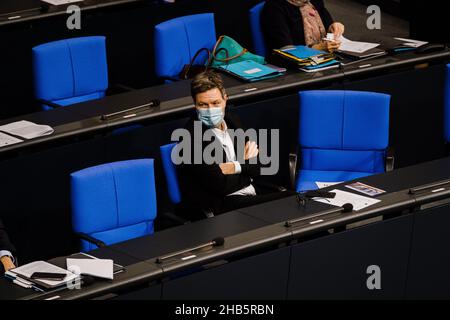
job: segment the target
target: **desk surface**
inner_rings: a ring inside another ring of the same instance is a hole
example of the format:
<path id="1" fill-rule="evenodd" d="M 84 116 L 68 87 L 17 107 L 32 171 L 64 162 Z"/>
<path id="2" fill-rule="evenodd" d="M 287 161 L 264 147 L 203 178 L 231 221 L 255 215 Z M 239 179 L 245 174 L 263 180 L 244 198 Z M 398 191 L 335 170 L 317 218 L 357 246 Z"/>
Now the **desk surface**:
<path id="1" fill-rule="evenodd" d="M 92 297 L 96 295 L 103 294 L 114 288 L 128 285 L 133 282 L 156 280 L 167 272 L 177 271 L 189 266 L 189 262 L 184 262 L 166 267 L 155 264 L 153 258 L 206 243 L 216 237 L 221 236 L 227 239 L 225 247 L 210 251 L 211 259 L 232 250 L 250 250 L 249 246 L 264 242 L 268 243 L 277 238 L 284 241 L 290 232 L 281 225 L 272 224 L 305 214 L 310 214 L 329 208 L 329 206 L 313 202 L 301 210 L 293 197 L 284 199 L 234 211 L 215 217 L 155 233 L 154 235 L 131 240 L 94 251 L 94 255 L 104 258 L 113 258 L 118 262 L 127 266 L 127 272 L 118 275 L 113 282 L 100 281 L 82 290 L 74 290 L 77 292 L 62 292 L 57 294 L 64 298 L 70 299 Z M 363 179 L 361 181 L 386 190 L 388 197 L 401 190 L 450 178 L 450 157 Z M 29 296 L 31 291 L 17 287 L 4 279 L 0 279 L 0 299 L 8 299 L 40 297 L 36 294 Z M 343 184 L 334 187 L 345 189 Z M 383 205 L 388 206 L 393 204 L 386 203 Z M 201 257 L 206 260 L 209 258 Z"/>
<path id="2" fill-rule="evenodd" d="M 48 4 L 44 6 L 38 0 L 28 0 L 27 3 L 23 3 L 18 4 L 13 0 L 13 2 L 1 4 L 0 7 L 0 26 L 38 20 L 54 16 L 64 15 L 66 14 L 66 10 L 69 4 L 57 6 Z M 90 10 L 132 3 L 145 2 L 142 0 L 84 0 L 83 2 L 72 3 L 79 6 L 82 11 Z"/>
<path id="3" fill-rule="evenodd" d="M 379 196 L 387 200 L 391 200 L 390 194 L 411 188 L 443 180 L 450 179 L 450 158 L 444 158 L 438 160 L 409 167 L 404 168 L 390 172 L 355 180 L 384 190 L 388 193 Z M 295 196 L 242 209 L 238 211 L 250 216 L 261 219 L 270 223 L 277 223 L 307 215 L 316 213 L 330 208 L 330 206 L 314 201 L 310 201 L 303 207 L 298 204 Z M 341 184 L 324 189 L 327 190 L 337 189 L 348 192 L 359 193 L 345 187 L 349 182 Z M 372 208 L 381 208 L 384 206 L 383 201 Z"/>
<path id="4" fill-rule="evenodd" d="M 141 260 L 146 260 L 177 251 L 193 247 L 207 243 L 213 239 L 219 237 L 227 237 L 262 227 L 268 224 L 257 218 L 250 217 L 238 212 L 229 212 L 210 219 L 206 219 L 185 225 L 164 230 L 149 236 L 136 239 L 110 246 L 111 249 L 131 256 Z"/>
<path id="5" fill-rule="evenodd" d="M 193 103 L 190 94 L 190 81 L 180 81 L 175 83 L 157 86 L 109 96 L 99 100 L 90 101 L 50 111 L 43 111 L 14 118 L 1 120 L 0 125 L 20 120 L 27 120 L 42 124 L 54 126 L 55 132 L 51 135 L 30 140 L 20 143 L 0 148 L 0 156 L 10 151 L 20 150 L 32 146 L 43 144 L 50 141 L 87 134 L 93 134 L 103 131 L 147 121 L 167 116 L 173 116 L 193 108 Z M 237 103 L 244 99 L 251 99 L 266 95 L 277 95 L 294 91 L 320 84 L 325 86 L 334 82 L 354 77 L 367 76 L 381 72 L 385 73 L 424 63 L 445 62 L 450 59 L 450 49 L 439 52 L 420 55 L 413 53 L 405 53 L 394 56 L 386 56 L 337 69 L 333 69 L 312 73 L 289 71 L 283 76 L 254 83 L 245 83 L 224 74 L 225 84 L 231 103 Z M 158 99 L 162 102 L 160 106 L 147 109 L 128 118 L 130 112 L 126 113 L 128 109 L 146 104 L 154 99 Z M 102 115 L 113 113 L 124 110 L 124 115 L 104 121 L 100 119 Z M 361 65 L 370 65 L 364 68 L 360 68 Z"/>

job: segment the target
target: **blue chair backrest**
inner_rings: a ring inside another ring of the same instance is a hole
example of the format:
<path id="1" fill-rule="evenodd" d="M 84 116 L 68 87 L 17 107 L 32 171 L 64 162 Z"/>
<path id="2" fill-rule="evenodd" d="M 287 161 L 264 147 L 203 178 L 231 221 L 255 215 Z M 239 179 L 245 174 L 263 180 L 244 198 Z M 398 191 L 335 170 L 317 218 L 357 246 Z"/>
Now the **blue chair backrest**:
<path id="1" fill-rule="evenodd" d="M 171 154 L 173 149 L 176 145 L 176 142 L 171 144 L 165 145 L 160 147 L 161 157 L 164 171 L 166 179 L 166 182 L 170 199 L 173 204 L 179 204 L 181 201 L 181 195 L 180 188 L 178 182 L 176 167 L 172 161 Z"/>
<path id="2" fill-rule="evenodd" d="M 92 167 L 72 173 L 71 181 L 72 217 L 73 228 L 75 232 L 87 234 L 106 243 L 111 244 L 150 234 L 154 231 L 153 221 L 156 217 L 156 196 L 154 170 L 154 161 L 150 158 L 109 163 Z M 89 251 L 97 247 L 83 240 L 82 245 L 82 251 Z"/>
<path id="3" fill-rule="evenodd" d="M 353 91 L 306 91 L 299 93 L 300 101 L 299 141 L 301 148 L 301 167 L 306 170 L 343 171 L 377 173 L 384 172 L 386 151 L 389 141 L 389 122 L 390 96 L 385 94 Z"/>
<path id="4" fill-rule="evenodd" d="M 36 98 L 46 100 L 64 106 L 104 97 L 106 91 L 108 87 L 108 75 L 105 42 L 105 36 L 94 36 L 62 40 L 48 43 L 37 46 L 32 49 L 35 94 Z M 43 106 L 44 110 L 52 109 L 47 106 Z"/>
<path id="5" fill-rule="evenodd" d="M 264 7 L 265 2 L 262 2 L 251 8 L 250 13 L 250 25 L 253 42 L 254 52 L 259 55 L 266 57 L 267 49 L 263 35 L 262 31 L 261 22 L 261 13 Z"/>
<path id="6" fill-rule="evenodd" d="M 445 121 L 444 125 L 445 135 L 445 140 L 450 143 L 450 64 L 447 65 L 446 74 L 445 95 L 445 111 L 444 117 Z"/>
<path id="7" fill-rule="evenodd" d="M 209 13 L 179 17 L 162 23 L 155 26 L 154 33 L 155 63 L 156 73 L 158 77 L 178 77 L 184 65 L 189 64 L 196 53 L 199 49 L 204 48 L 212 50 L 216 42 L 216 35 L 214 19 L 214 14 Z M 194 64 L 201 64 L 207 61 L 207 53 L 202 53 Z"/>

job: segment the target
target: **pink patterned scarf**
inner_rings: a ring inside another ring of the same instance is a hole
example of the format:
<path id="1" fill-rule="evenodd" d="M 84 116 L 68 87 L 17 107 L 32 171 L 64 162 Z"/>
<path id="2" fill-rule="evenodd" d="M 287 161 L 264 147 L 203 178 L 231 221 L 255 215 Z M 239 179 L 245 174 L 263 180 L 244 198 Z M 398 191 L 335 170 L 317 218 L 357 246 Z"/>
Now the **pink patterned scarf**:
<path id="1" fill-rule="evenodd" d="M 321 18 L 315 7 L 310 2 L 310 0 L 286 0 L 290 3 L 298 7 L 299 7 L 303 20 L 305 40 L 306 46 L 312 46 L 317 44 L 321 42 L 326 35 L 325 27 Z"/>

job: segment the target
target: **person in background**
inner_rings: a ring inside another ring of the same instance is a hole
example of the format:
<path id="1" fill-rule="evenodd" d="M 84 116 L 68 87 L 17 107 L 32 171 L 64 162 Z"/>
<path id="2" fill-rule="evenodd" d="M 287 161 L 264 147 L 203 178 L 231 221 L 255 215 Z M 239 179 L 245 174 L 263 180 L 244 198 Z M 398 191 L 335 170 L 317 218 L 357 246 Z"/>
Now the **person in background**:
<path id="1" fill-rule="evenodd" d="M 2 221 L 0 219 L 0 262 L 1 260 L 0 269 L 0 274 L 2 274 L 7 271 L 11 269 L 15 268 L 14 259 L 14 255 L 12 254 L 16 251 L 14 247 L 11 243 Z"/>
<path id="2" fill-rule="evenodd" d="M 324 4 L 323 0 L 267 0 L 262 11 L 261 21 L 263 34 L 269 50 L 275 49 L 279 49 L 291 46 L 304 45 L 320 50 L 332 52 L 338 49 L 340 45 L 339 37 L 344 33 L 345 29 L 344 25 L 339 22 L 335 22 Z M 329 32 L 334 34 L 334 41 L 330 41 L 324 40 Z"/>

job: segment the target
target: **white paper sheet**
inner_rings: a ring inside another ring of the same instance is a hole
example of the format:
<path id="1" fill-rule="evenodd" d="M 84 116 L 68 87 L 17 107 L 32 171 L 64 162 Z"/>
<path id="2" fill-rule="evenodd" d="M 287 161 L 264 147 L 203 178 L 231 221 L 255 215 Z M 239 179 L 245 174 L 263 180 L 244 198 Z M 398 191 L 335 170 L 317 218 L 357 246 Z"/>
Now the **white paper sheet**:
<path id="1" fill-rule="evenodd" d="M 67 258 L 67 269 L 76 271 L 75 270 L 79 271 L 81 275 L 88 275 L 97 277 L 107 279 L 113 280 L 113 260 L 107 259 L 79 259 Z"/>
<path id="2" fill-rule="evenodd" d="M 1 131 L 17 136 L 27 139 L 30 139 L 47 135 L 51 134 L 55 131 L 50 126 L 46 125 L 39 125 L 29 121 L 23 120 L 19 121 L 0 126 L 0 131 Z"/>
<path id="3" fill-rule="evenodd" d="M 10 136 L 4 133 L 0 132 L 0 147 L 1 147 L 18 143 L 22 142 L 24 141 L 17 138 Z"/>
<path id="4" fill-rule="evenodd" d="M 315 183 L 319 189 L 325 188 L 331 186 L 336 185 L 341 183 L 343 182 L 317 182 L 319 181 L 315 182 Z"/>
<path id="5" fill-rule="evenodd" d="M 381 44 L 375 43 L 361 42 L 357 41 L 353 41 L 348 39 L 343 36 L 342 36 L 337 40 L 341 41 L 341 46 L 340 44 L 339 50 L 344 51 L 356 53 L 363 53 L 377 47 Z M 325 39 L 329 41 L 334 39 L 334 35 L 330 32 Z"/>
<path id="6" fill-rule="evenodd" d="M 395 38 L 395 39 L 400 41 L 404 41 L 403 45 L 415 48 L 417 48 L 423 45 L 428 44 L 428 42 L 421 41 L 417 40 L 402 38 Z"/>
<path id="7" fill-rule="evenodd" d="M 63 5 L 77 2 L 81 2 L 85 0 L 42 0 L 42 1 L 52 5 Z"/>
<path id="8" fill-rule="evenodd" d="M 362 196 L 356 194 L 335 189 L 335 190 L 330 191 L 336 193 L 335 198 L 313 198 L 313 200 L 319 202 L 336 206 L 341 207 L 345 204 L 349 203 L 353 205 L 353 210 L 358 211 L 380 202 L 382 200 L 379 200 Z"/>

